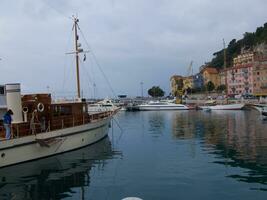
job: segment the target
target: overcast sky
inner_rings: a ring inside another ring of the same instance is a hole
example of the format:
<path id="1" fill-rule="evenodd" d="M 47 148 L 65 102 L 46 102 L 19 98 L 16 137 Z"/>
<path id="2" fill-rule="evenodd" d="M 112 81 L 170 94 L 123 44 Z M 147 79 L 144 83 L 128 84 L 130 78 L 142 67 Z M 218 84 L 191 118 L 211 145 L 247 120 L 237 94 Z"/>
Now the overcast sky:
<path id="1" fill-rule="evenodd" d="M 87 54 L 87 60 L 81 63 L 81 82 L 84 95 L 88 97 L 113 97 L 108 81 L 116 94 L 126 94 L 132 96 L 141 95 L 141 82 L 143 82 L 144 94 L 147 94 L 147 89 L 154 85 L 158 85 L 168 93 L 170 90 L 169 78 L 175 74 L 187 75 L 187 67 L 192 59 L 194 72 L 198 71 L 198 67 L 212 58 L 212 53 L 220 50 L 223 46 L 222 39 L 224 38 L 227 44 L 233 38 L 240 39 L 244 32 L 250 32 L 267 22 L 267 0 L 189 0 L 185 1 L 179 0 L 0 0 L 0 84 L 15 82 L 21 82 L 23 92 L 42 92 L 49 91 L 55 93 L 59 96 L 69 96 L 74 95 L 76 86 L 74 61 L 72 56 L 64 53 L 72 51 L 73 40 L 71 15 L 78 15 L 80 20 L 79 24 L 85 39 L 79 33 L 83 49 L 89 49 L 87 42 L 90 46 L 91 52 Z M 92 53 L 96 56 L 97 60 L 108 80 L 106 80 L 93 58 Z"/>

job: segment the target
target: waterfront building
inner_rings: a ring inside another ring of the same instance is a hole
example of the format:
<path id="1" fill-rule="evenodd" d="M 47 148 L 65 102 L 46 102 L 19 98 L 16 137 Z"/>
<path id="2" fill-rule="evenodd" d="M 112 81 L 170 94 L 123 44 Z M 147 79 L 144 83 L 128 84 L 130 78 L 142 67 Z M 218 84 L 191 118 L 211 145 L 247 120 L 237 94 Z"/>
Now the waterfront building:
<path id="1" fill-rule="evenodd" d="M 241 65 L 247 64 L 248 63 L 252 63 L 254 60 L 254 53 L 252 52 L 246 52 L 248 53 L 243 53 L 234 58 L 233 59 L 233 66 L 235 67 Z"/>
<path id="2" fill-rule="evenodd" d="M 184 77 L 183 80 L 183 91 L 187 91 L 187 89 L 192 89 L 193 87 L 193 76 L 188 76 L 190 77 Z"/>
<path id="3" fill-rule="evenodd" d="M 173 96 L 177 96 L 178 93 L 182 93 L 182 92 L 184 77 L 179 75 L 174 75 L 170 78 L 171 86 L 171 93 Z"/>
<path id="4" fill-rule="evenodd" d="M 227 84 L 226 81 L 226 76 L 225 76 L 227 72 L 227 70 L 220 70 L 218 74 L 219 78 L 219 85 L 226 85 Z"/>
<path id="5" fill-rule="evenodd" d="M 198 74 L 193 75 L 193 89 L 201 89 L 203 87 L 204 83 L 203 77 L 201 73 L 196 73 Z"/>
<path id="6" fill-rule="evenodd" d="M 228 94 L 232 95 L 239 94 L 244 95 L 253 94 L 253 74 L 252 70 L 253 68 L 253 64 L 251 63 L 247 63 L 249 64 L 238 65 L 227 70 L 227 88 Z"/>
<path id="7" fill-rule="evenodd" d="M 219 74 L 217 69 L 213 67 L 207 66 L 205 67 L 203 67 L 200 72 L 202 73 L 204 84 L 205 85 L 210 81 L 214 84 L 215 88 L 217 88 L 220 82 L 219 78 Z"/>
<path id="8" fill-rule="evenodd" d="M 254 90 L 253 91 L 253 95 L 258 96 L 267 96 L 267 58 L 264 62 L 264 60 L 259 61 L 255 61 L 253 71 L 253 86 Z"/>
<path id="9" fill-rule="evenodd" d="M 227 69 L 227 88 L 228 94 L 233 95 L 239 94 L 242 95 L 249 95 L 253 94 L 253 73 L 254 57 L 254 53 L 252 52 L 246 52 L 239 55 L 233 59 L 233 64 L 235 65 L 231 68 Z"/>

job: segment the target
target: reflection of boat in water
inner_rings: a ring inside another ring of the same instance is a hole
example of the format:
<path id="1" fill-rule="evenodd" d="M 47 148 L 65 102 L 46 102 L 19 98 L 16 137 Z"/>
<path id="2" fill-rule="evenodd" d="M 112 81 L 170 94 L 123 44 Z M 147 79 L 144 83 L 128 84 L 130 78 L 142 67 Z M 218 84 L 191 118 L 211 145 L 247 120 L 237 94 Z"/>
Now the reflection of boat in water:
<path id="1" fill-rule="evenodd" d="M 96 165 L 104 169 L 106 163 L 105 160 L 110 159 L 113 155 L 110 141 L 107 137 L 95 144 L 78 150 L 38 160 L 20 164 L 0 169 L 0 199 L 4 199 L 9 196 L 14 198 L 9 199 L 60 199 L 68 196 L 73 188 L 81 188 L 84 186 L 89 186 L 90 182 L 90 178 L 89 173 L 92 167 Z"/>
<path id="2" fill-rule="evenodd" d="M 207 101 L 204 106 L 200 106 L 201 109 L 205 110 L 209 109 L 212 110 L 240 110 L 244 108 L 245 106 L 246 105 L 242 103 L 236 104 L 216 104 L 216 101 Z"/>
<path id="3" fill-rule="evenodd" d="M 151 101 L 146 104 L 142 104 L 138 106 L 139 110 L 143 111 L 156 110 L 189 110 L 189 107 L 185 105 L 181 104 L 176 104 L 171 101 L 165 101 L 161 100 L 163 101 Z"/>

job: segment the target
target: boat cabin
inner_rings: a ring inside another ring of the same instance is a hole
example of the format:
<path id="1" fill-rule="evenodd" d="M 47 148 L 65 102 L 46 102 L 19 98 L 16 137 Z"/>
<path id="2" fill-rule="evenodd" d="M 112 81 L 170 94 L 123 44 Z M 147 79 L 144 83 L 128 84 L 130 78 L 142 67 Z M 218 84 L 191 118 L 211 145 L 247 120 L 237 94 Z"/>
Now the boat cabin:
<path id="1" fill-rule="evenodd" d="M 88 106 L 85 100 L 79 101 L 66 101 L 52 102 L 51 94 L 27 94 L 21 96 L 22 116 L 22 121 L 12 123 L 12 138 L 16 138 L 29 135 L 31 134 L 35 134 L 77 126 L 89 123 L 95 120 L 101 119 L 110 115 L 110 112 L 105 112 L 94 114 L 88 114 Z M 0 138 L 1 140 L 5 139 L 5 131 L 3 127 L 3 121 L 1 117 L 0 124 Z"/>

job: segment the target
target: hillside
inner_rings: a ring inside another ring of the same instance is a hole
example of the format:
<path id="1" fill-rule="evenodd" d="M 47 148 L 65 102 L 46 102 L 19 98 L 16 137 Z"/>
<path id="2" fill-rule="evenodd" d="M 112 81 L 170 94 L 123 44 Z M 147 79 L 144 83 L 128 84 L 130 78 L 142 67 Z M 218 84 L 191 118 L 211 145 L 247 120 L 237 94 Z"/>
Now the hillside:
<path id="1" fill-rule="evenodd" d="M 246 32 L 243 36 L 243 38 L 239 40 L 234 39 L 230 41 L 226 49 L 227 54 L 226 52 L 227 67 L 231 67 L 232 66 L 233 58 L 240 54 L 242 48 L 247 49 L 252 49 L 257 45 L 261 43 L 267 43 L 267 23 L 265 23 L 264 26 L 258 27 L 255 32 L 249 33 L 251 32 Z M 223 68 L 224 60 L 224 53 L 222 48 L 220 51 L 213 53 L 214 58 L 208 63 L 211 66 L 213 66 L 219 69 Z"/>

